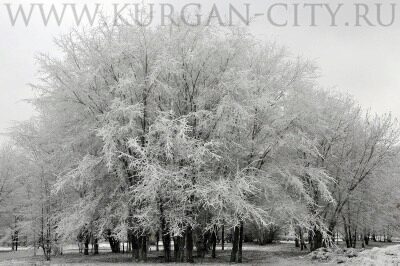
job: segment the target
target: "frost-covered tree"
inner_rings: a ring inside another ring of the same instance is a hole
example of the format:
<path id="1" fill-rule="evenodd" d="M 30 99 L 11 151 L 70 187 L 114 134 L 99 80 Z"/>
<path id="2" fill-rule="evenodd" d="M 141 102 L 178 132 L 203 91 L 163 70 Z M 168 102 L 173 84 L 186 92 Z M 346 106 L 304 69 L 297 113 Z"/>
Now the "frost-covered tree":
<path id="1" fill-rule="evenodd" d="M 1 243 L 11 244 L 12 250 L 18 250 L 21 237 L 24 234 L 21 222 L 21 218 L 23 214 L 21 211 L 21 207 L 24 203 L 24 190 L 22 185 L 23 179 L 22 177 L 23 173 L 20 166 L 25 161 L 19 149 L 7 143 L 0 146 L 0 200 L 1 226 L 0 224 L 2 238 Z"/>
<path id="2" fill-rule="evenodd" d="M 60 159 L 64 165 L 57 174 L 58 180 L 53 189 L 63 199 L 57 216 L 57 233 L 61 236 L 72 236 L 88 226 L 98 238 L 107 230 L 116 239 L 128 238 L 136 256 L 145 259 L 148 234 L 162 231 L 165 245 L 169 245 L 169 237 L 186 237 L 187 260 L 192 262 L 193 231 L 200 229 L 200 235 L 225 223 L 235 228 L 235 246 L 231 260 L 241 259 L 241 247 L 244 221 L 251 221 L 266 225 L 274 220 L 268 209 L 278 192 L 288 192 L 290 200 L 302 199 L 304 204 L 315 204 L 303 181 L 304 174 L 326 199 L 331 200 L 326 187 L 329 179 L 324 170 L 305 165 L 298 153 L 319 157 L 314 141 L 303 133 L 296 114 L 288 112 L 299 91 L 313 88 L 314 68 L 307 62 L 287 56 L 284 50 L 269 44 L 262 44 L 241 29 L 223 29 L 211 27 L 163 27 L 154 29 L 131 26 L 111 26 L 104 24 L 85 32 L 74 31 L 56 41 L 64 54 L 61 60 L 42 55 L 40 60 L 44 76 L 41 83 L 35 86 L 39 96 L 32 101 L 38 109 L 41 129 L 52 145 L 59 145 L 68 156 Z M 303 215 L 300 220 L 309 226 L 316 223 L 316 217 Z M 207 213 L 212 213 L 205 223 L 198 218 Z M 295 213 L 287 208 L 288 218 Z M 165 260 L 170 257 L 166 248 Z M 147 190 L 149 185 L 154 186 L 154 190 Z"/>
<path id="3" fill-rule="evenodd" d="M 314 159 L 304 154 L 305 163 L 324 169 L 334 180 L 329 188 L 335 201 L 325 203 L 321 202 L 320 195 L 314 194 L 316 205 L 314 211 L 328 227 L 328 231 L 331 235 L 336 227 L 343 219 L 343 212 L 349 213 L 349 208 L 355 217 L 359 207 L 350 208 L 349 206 L 355 206 L 350 202 L 360 197 L 354 194 L 360 193 L 359 186 L 370 189 L 374 189 L 377 183 L 387 178 L 386 172 L 396 171 L 395 162 L 398 151 L 397 145 L 399 136 L 397 121 L 389 115 L 373 116 L 359 108 L 351 98 L 340 94 L 323 91 L 312 91 L 302 90 L 303 97 L 298 98 L 296 105 L 292 105 L 293 112 L 298 113 L 302 120 L 302 131 L 315 141 L 319 156 Z M 373 197 L 373 191 L 368 191 L 369 196 Z M 321 246 L 322 242 L 320 241 L 315 246 Z M 318 101 L 318 105 L 312 103 Z M 326 235 L 325 239 L 330 239 Z"/>
<path id="4" fill-rule="evenodd" d="M 346 215 L 345 208 L 362 210 L 371 209 L 361 203 L 362 192 L 369 186 L 375 186 L 387 167 L 393 169 L 398 135 L 397 126 L 390 116 L 365 116 L 350 98 L 320 90 L 316 81 L 316 68 L 309 61 L 290 56 L 284 49 L 274 44 L 260 42 L 243 29 L 206 26 L 171 25 L 157 28 L 109 24 L 104 20 L 100 25 L 84 31 L 74 30 L 55 41 L 62 53 L 61 58 L 39 55 L 42 79 L 33 87 L 38 95 L 31 101 L 39 113 L 33 120 L 15 127 L 12 134 L 30 162 L 26 167 L 31 168 L 26 189 L 35 195 L 30 214 L 26 208 L 24 221 L 30 221 L 46 254 L 59 242 L 78 239 L 85 243 L 87 255 L 90 241 L 96 246 L 103 236 L 109 241 L 113 252 L 119 252 L 120 241 L 128 240 L 134 259 L 146 261 L 149 237 L 161 233 L 164 246 L 164 260 L 171 261 L 170 241 L 174 240 L 175 260 L 192 262 L 194 245 L 201 257 L 205 241 L 213 242 L 215 256 L 216 232 L 223 227 L 234 229 L 231 262 L 242 262 L 242 246 L 246 224 L 255 224 L 260 230 L 277 223 L 308 232 L 311 249 L 321 247 L 325 238 L 328 242 L 341 217 Z"/>

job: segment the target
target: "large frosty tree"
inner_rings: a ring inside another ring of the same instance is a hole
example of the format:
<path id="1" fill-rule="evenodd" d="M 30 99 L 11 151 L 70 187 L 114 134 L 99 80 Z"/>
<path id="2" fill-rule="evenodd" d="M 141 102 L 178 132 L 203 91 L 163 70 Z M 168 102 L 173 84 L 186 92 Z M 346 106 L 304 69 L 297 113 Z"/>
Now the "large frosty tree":
<path id="1" fill-rule="evenodd" d="M 174 239 L 175 260 L 192 262 L 194 244 L 200 256 L 206 240 L 213 243 L 215 257 L 216 231 L 225 227 L 234 229 L 231 262 L 242 262 L 242 244 L 246 224 L 254 224 L 260 229 L 285 221 L 286 225 L 307 230 L 312 249 L 320 247 L 324 239 L 328 241 L 346 204 L 353 206 L 363 184 L 392 162 L 398 135 L 392 117 L 365 118 L 350 99 L 320 90 L 316 84 L 316 68 L 306 60 L 289 56 L 285 49 L 269 43 L 261 43 L 242 28 L 192 27 L 185 25 L 151 28 L 103 23 L 86 31 L 73 31 L 57 39 L 56 43 L 62 52 L 61 59 L 43 55 L 39 57 L 42 81 L 33 86 L 38 96 L 31 100 L 39 113 L 36 118 L 15 128 L 14 138 L 27 153 L 34 169 L 31 178 L 41 180 L 37 201 L 43 210 L 41 226 L 47 226 L 48 237 L 43 237 L 46 230 L 34 227 L 41 235 L 44 252 L 49 251 L 51 244 L 76 238 L 85 243 L 86 254 L 90 241 L 96 246 L 103 236 L 109 241 L 113 252 L 119 252 L 120 241 L 128 241 L 135 259 L 146 260 L 149 237 L 161 234 L 164 247 L 164 261 L 172 260 L 170 244 Z"/>

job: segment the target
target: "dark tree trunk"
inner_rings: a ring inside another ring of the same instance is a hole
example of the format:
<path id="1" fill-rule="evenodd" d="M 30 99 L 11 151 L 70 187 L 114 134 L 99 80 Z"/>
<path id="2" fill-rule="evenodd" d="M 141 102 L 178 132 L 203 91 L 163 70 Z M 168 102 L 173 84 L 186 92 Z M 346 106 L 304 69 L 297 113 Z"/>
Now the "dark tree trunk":
<path id="1" fill-rule="evenodd" d="M 353 240 L 354 238 L 353 244 L 353 248 L 356 248 L 357 236 L 357 231 L 356 229 L 354 233 L 354 236 Z"/>
<path id="2" fill-rule="evenodd" d="M 343 218 L 344 236 L 347 249 L 348 248 L 350 248 L 350 242 L 348 232 L 348 225 L 347 227 L 346 222 L 344 218 Z"/>
<path id="3" fill-rule="evenodd" d="M 190 263 L 192 263 L 194 262 L 193 257 L 193 234 L 191 226 L 189 225 L 186 230 L 186 261 Z"/>
<path id="4" fill-rule="evenodd" d="M 132 254 L 132 258 L 137 261 L 141 260 L 140 259 L 139 255 L 140 256 L 139 252 L 140 246 L 139 239 L 136 235 L 132 234 L 131 237 Z"/>
<path id="5" fill-rule="evenodd" d="M 176 236 L 178 237 L 174 237 L 174 254 L 175 262 L 184 262 L 184 255 L 185 241 L 185 237 L 183 236 Z"/>
<path id="6" fill-rule="evenodd" d="M 96 237 L 94 240 L 94 255 L 100 254 L 99 253 L 99 247 L 98 240 Z"/>
<path id="7" fill-rule="evenodd" d="M 232 242 L 232 246 L 230 262 L 232 263 L 236 262 L 236 258 L 238 250 L 239 234 L 239 226 L 235 226 L 233 230 Z"/>
<path id="8" fill-rule="evenodd" d="M 348 230 L 347 235 L 348 233 L 349 244 L 348 248 L 351 248 L 353 245 L 353 239 L 352 235 L 351 228 L 352 227 L 348 226 Z"/>
<path id="9" fill-rule="evenodd" d="M 84 255 L 89 255 L 89 241 L 88 237 L 85 241 L 84 246 Z"/>
<path id="10" fill-rule="evenodd" d="M 180 244 L 178 258 L 180 262 L 184 262 L 185 258 L 185 236 L 187 235 L 183 234 L 184 235 L 180 237 Z"/>
<path id="11" fill-rule="evenodd" d="M 147 261 L 147 252 L 148 248 L 147 243 L 147 236 L 142 236 L 139 238 L 140 244 L 140 254 L 141 260 L 146 261 Z"/>
<path id="12" fill-rule="evenodd" d="M 119 253 L 120 251 L 120 241 L 118 239 L 113 236 L 112 235 L 111 230 L 108 230 L 108 239 L 112 253 Z"/>
<path id="13" fill-rule="evenodd" d="M 160 237 L 160 233 L 158 230 L 156 233 L 156 251 L 159 251 L 159 245 Z"/>
<path id="14" fill-rule="evenodd" d="M 164 262 L 168 263 L 169 262 L 171 261 L 171 251 L 170 244 L 171 238 L 170 234 L 165 218 L 163 214 L 163 205 L 161 201 L 159 206 L 161 215 L 160 215 L 161 235 L 163 243 L 164 257 Z"/>
<path id="15" fill-rule="evenodd" d="M 314 226 L 314 231 L 310 231 L 309 234 L 309 236 L 310 250 L 313 251 L 317 249 L 322 247 L 323 245 L 323 237 L 321 231 L 315 227 Z"/>
<path id="16" fill-rule="evenodd" d="M 18 251 L 18 247 L 19 241 L 18 231 L 15 231 L 14 237 L 15 247 L 15 251 Z"/>
<path id="17" fill-rule="evenodd" d="M 120 251 L 120 241 L 113 237 L 110 237 L 109 240 L 110 246 L 113 253 L 119 253 Z"/>
<path id="18" fill-rule="evenodd" d="M 17 229 L 16 231 L 18 219 L 17 216 L 14 216 L 15 219 L 14 226 L 15 229 L 12 235 L 12 250 L 18 251 L 18 241 L 19 241 L 18 237 L 18 233 L 19 233 Z"/>
<path id="19" fill-rule="evenodd" d="M 337 230 L 335 230 L 336 224 L 336 219 L 335 221 L 331 221 L 329 225 L 329 229 L 328 234 L 329 234 L 331 238 L 330 241 L 332 241 L 328 244 L 334 244 L 335 242 L 335 232 L 333 232 Z"/>
<path id="20" fill-rule="evenodd" d="M 224 250 L 225 239 L 224 230 L 225 232 L 224 228 L 224 225 L 223 223 L 221 230 L 221 249 Z"/>
<path id="21" fill-rule="evenodd" d="M 212 244 L 212 258 L 216 258 L 216 252 L 217 236 L 217 228 L 218 227 L 214 226 L 214 230 L 213 230 L 211 238 Z"/>
<path id="22" fill-rule="evenodd" d="M 170 262 L 171 260 L 171 252 L 170 243 L 171 239 L 169 234 L 168 232 L 164 234 L 163 233 L 162 237 L 164 252 L 164 262 Z"/>
<path id="23" fill-rule="evenodd" d="M 171 238 L 168 232 L 164 234 L 163 233 L 162 238 L 164 250 L 164 262 L 170 262 L 171 260 L 171 251 L 170 244 Z"/>
<path id="24" fill-rule="evenodd" d="M 197 239 L 196 243 L 197 255 L 198 258 L 204 258 L 205 256 L 205 247 L 204 242 L 205 234 L 202 233 L 200 229 L 197 233 Z"/>
<path id="25" fill-rule="evenodd" d="M 369 245 L 369 234 L 366 234 L 364 237 L 364 239 L 365 245 Z"/>
<path id="26" fill-rule="evenodd" d="M 238 263 L 242 263 L 242 247 L 244 239 L 244 225 L 242 220 L 240 223 L 240 226 L 239 238 L 238 249 Z"/>
<path id="27" fill-rule="evenodd" d="M 130 253 L 132 251 L 131 248 L 131 244 L 132 240 L 131 239 L 131 233 L 129 229 L 127 231 L 127 253 Z"/>
<path id="28" fill-rule="evenodd" d="M 203 238 L 202 249 L 204 253 L 204 254 L 203 258 L 204 257 L 206 252 L 207 254 L 209 250 L 209 242 L 211 234 L 209 230 L 204 233 Z"/>
<path id="29" fill-rule="evenodd" d="M 295 247 L 298 248 L 300 247 L 299 238 L 298 234 L 295 239 Z"/>
<path id="30" fill-rule="evenodd" d="M 180 238 L 181 237 L 177 236 L 173 238 L 174 244 L 174 256 L 175 262 L 178 262 L 179 261 L 180 247 L 181 247 L 180 242 Z"/>
<path id="31" fill-rule="evenodd" d="M 365 248 L 365 237 L 363 234 L 361 237 L 362 242 L 361 240 L 361 247 L 364 248 Z"/>
<path id="32" fill-rule="evenodd" d="M 348 237 L 346 232 L 345 234 L 346 236 L 345 237 L 346 247 L 349 248 L 351 247 L 349 238 Z"/>

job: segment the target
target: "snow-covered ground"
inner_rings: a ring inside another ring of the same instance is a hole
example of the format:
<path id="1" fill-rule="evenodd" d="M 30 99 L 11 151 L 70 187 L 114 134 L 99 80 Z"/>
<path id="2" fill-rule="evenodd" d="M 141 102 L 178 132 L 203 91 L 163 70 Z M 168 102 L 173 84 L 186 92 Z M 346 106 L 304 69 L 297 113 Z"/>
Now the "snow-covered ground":
<path id="1" fill-rule="evenodd" d="M 310 254 L 306 251 L 301 251 L 297 248 L 295 248 L 293 243 L 277 243 L 265 246 L 261 246 L 250 244 L 245 244 L 244 249 L 244 265 L 287 265 L 303 266 L 314 265 L 372 265 L 376 266 L 391 265 L 400 265 L 400 245 L 380 242 L 370 244 L 379 246 L 367 250 L 357 249 L 338 248 L 332 249 L 320 249 Z M 116 265 L 132 265 L 131 254 L 114 254 L 110 252 L 106 242 L 100 246 L 101 251 L 99 255 L 95 256 L 85 256 L 77 252 L 75 245 L 65 245 L 63 250 L 69 249 L 63 256 L 52 257 L 51 265 L 63 265 L 71 263 L 77 265 L 92 265 L 96 266 L 113 264 Z M 20 248 L 18 252 L 0 252 L 0 266 L 17 265 L 43 265 L 43 257 L 41 251 L 38 249 L 37 256 L 33 256 L 32 249 L 25 250 Z M 217 259 L 211 259 L 209 253 L 204 260 L 195 259 L 203 264 L 212 265 L 229 265 L 230 251 L 230 246 L 228 243 L 225 251 L 218 250 L 217 255 Z M 159 265 L 162 260 L 160 258 L 162 252 L 151 251 L 149 254 L 149 262 L 141 265 Z"/>
<path id="2" fill-rule="evenodd" d="M 363 250 L 365 249 L 341 248 L 322 248 L 315 251 L 306 256 L 314 262 L 326 263 L 329 265 L 333 264 L 356 265 L 371 266 L 390 265 L 400 265 L 400 245 L 391 245 L 384 247 L 375 247 L 371 249 Z"/>
<path id="3" fill-rule="evenodd" d="M 347 260 L 346 264 L 349 265 L 400 265 L 400 245 L 395 245 L 382 248 L 375 248 L 368 250 L 363 251 L 359 253 L 357 257 L 354 257 Z"/>
<path id="4" fill-rule="evenodd" d="M 12 250 L 11 249 L 11 247 L 1 247 L 0 245 L 0 252 L 4 252 Z M 31 247 L 18 247 L 18 250 L 27 250 L 31 249 Z"/>

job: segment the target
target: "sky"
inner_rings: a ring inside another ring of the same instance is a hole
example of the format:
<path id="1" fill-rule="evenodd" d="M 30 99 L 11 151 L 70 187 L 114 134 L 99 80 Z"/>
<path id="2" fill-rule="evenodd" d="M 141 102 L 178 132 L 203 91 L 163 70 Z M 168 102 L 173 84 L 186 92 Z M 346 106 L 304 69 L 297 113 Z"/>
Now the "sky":
<path id="1" fill-rule="evenodd" d="M 255 17 L 247 27 L 260 41 L 274 41 L 280 45 L 286 46 L 293 56 L 300 56 L 314 61 L 319 67 L 321 86 L 338 90 L 353 95 L 357 102 L 363 107 L 379 113 L 392 112 L 395 116 L 400 117 L 400 5 L 395 7 L 394 24 L 386 27 L 377 24 L 378 18 L 391 22 L 392 15 L 390 1 L 379 0 L 375 1 L 366 0 L 361 2 L 368 6 L 358 7 L 359 16 L 367 7 L 369 12 L 367 17 L 374 26 L 369 25 L 364 19 L 359 21 L 360 26 L 356 27 L 357 16 L 355 2 L 347 0 L 338 12 L 335 21 L 336 27 L 331 27 L 332 19 L 327 7 L 316 7 L 315 17 L 315 26 L 310 26 L 312 15 L 310 7 L 304 5 L 328 2 L 313 0 L 307 2 L 298 0 L 280 1 L 276 0 L 262 1 L 254 0 L 250 1 L 232 0 L 221 4 L 221 1 L 216 1 L 220 16 L 227 18 L 229 4 L 244 13 L 247 2 L 250 15 Z M 52 20 L 44 27 L 39 11 L 35 9 L 27 27 L 21 20 L 12 25 L 5 1 L 0 0 L 0 132 L 6 132 L 13 122 L 28 119 L 34 114 L 34 109 L 23 100 L 34 96 L 28 84 L 38 82 L 38 67 L 34 60 L 38 53 L 55 55 L 59 53 L 53 43 L 53 39 L 60 34 L 67 32 L 75 25 L 72 13 L 67 12 L 60 27 Z M 115 14 L 113 3 L 117 3 L 119 8 L 125 3 L 132 3 L 136 1 L 125 2 L 119 0 L 103 2 L 99 1 L 78 1 L 80 5 L 86 4 L 94 10 L 95 3 L 100 3 L 102 8 L 106 13 Z M 187 3 L 200 3 L 204 14 L 210 13 L 213 3 L 209 0 L 203 1 L 161 1 L 170 4 L 178 11 Z M 10 6 L 14 13 L 20 3 L 29 11 L 31 1 L 15 1 Z M 60 5 L 64 1 L 46 0 L 33 2 L 42 3 L 45 8 L 49 8 L 51 4 Z M 334 10 L 340 2 L 329 0 L 329 9 Z M 160 11 L 159 1 L 147 1 L 155 4 L 156 13 Z M 295 6 L 297 4 L 298 26 L 293 26 L 295 22 Z M 287 21 L 287 26 L 277 27 L 270 22 L 282 24 Z M 0 143 L 5 141 L 6 137 L 0 135 Z M 266 13 L 271 9 L 271 19 Z M 379 14 L 377 5 L 382 4 Z M 160 21 L 155 20 L 155 25 Z"/>

